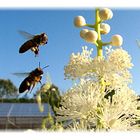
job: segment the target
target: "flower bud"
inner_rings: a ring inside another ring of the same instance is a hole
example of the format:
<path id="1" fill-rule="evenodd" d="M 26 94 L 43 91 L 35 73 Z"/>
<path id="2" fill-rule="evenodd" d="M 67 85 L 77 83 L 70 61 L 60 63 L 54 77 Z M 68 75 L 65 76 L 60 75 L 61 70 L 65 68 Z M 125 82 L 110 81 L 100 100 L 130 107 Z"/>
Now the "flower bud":
<path id="1" fill-rule="evenodd" d="M 119 35 L 113 35 L 111 39 L 111 45 L 114 46 L 118 46 L 118 47 L 122 45 L 123 41 L 123 38 Z"/>
<path id="2" fill-rule="evenodd" d="M 89 30 L 86 34 L 85 32 L 85 36 L 84 39 L 88 42 L 92 43 L 97 41 L 98 37 L 98 36 L 97 32 L 93 30 Z"/>
<path id="3" fill-rule="evenodd" d="M 40 112 L 43 112 L 44 111 L 44 107 L 41 102 L 41 95 L 39 93 L 36 97 L 36 98 Z"/>
<path id="4" fill-rule="evenodd" d="M 86 22 L 84 17 L 82 16 L 79 16 L 75 17 L 74 21 L 74 25 L 77 27 L 81 27 L 86 25 Z"/>
<path id="5" fill-rule="evenodd" d="M 101 30 L 101 34 L 106 34 L 110 32 L 110 26 L 109 25 L 105 23 L 101 23 L 100 26 Z"/>
<path id="6" fill-rule="evenodd" d="M 112 18 L 113 17 L 113 13 L 110 9 L 106 8 L 104 8 L 99 11 L 99 16 L 101 20 L 108 20 Z"/>
<path id="7" fill-rule="evenodd" d="M 111 13 L 110 11 L 110 18 L 108 19 L 112 19 L 113 15 L 113 13 L 110 9 Z"/>
<path id="8" fill-rule="evenodd" d="M 80 34 L 81 38 L 85 39 L 83 38 L 85 38 L 85 34 L 89 31 L 88 29 L 84 29 L 80 31 Z"/>
<path id="9" fill-rule="evenodd" d="M 41 97 L 39 93 L 36 97 L 37 102 L 40 103 L 41 103 Z"/>

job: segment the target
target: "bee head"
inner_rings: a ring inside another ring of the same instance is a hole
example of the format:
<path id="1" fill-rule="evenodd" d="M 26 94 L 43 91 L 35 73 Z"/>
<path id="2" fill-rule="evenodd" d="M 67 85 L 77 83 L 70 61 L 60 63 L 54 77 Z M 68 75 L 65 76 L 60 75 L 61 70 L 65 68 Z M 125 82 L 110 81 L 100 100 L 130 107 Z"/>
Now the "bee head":
<path id="1" fill-rule="evenodd" d="M 40 61 L 39 63 L 39 67 L 34 70 L 33 72 L 36 76 L 40 76 L 43 75 L 44 71 L 43 73 L 43 69 L 47 68 L 49 65 L 46 66 L 42 68 L 40 66 Z"/>
<path id="2" fill-rule="evenodd" d="M 46 33 L 42 33 L 41 36 L 41 43 L 44 44 L 44 45 L 48 43 L 48 35 L 47 37 Z"/>
<path id="3" fill-rule="evenodd" d="M 40 68 L 37 68 L 33 71 L 37 74 L 35 75 L 42 75 L 43 74 L 43 70 L 39 67 Z"/>

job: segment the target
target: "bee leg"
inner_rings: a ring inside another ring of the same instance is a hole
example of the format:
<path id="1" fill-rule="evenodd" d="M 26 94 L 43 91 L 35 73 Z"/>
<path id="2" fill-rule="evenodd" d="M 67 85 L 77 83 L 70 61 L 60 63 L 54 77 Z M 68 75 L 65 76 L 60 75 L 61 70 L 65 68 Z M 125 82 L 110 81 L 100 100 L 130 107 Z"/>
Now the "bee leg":
<path id="1" fill-rule="evenodd" d="M 27 97 L 28 97 L 28 93 L 30 89 L 27 89 L 27 90 L 24 96 Z"/>
<path id="2" fill-rule="evenodd" d="M 35 57 L 38 57 L 38 54 L 35 54 Z"/>
<path id="3" fill-rule="evenodd" d="M 35 82 L 32 86 L 31 91 L 30 89 L 30 94 L 35 86 Z"/>
<path id="4" fill-rule="evenodd" d="M 36 58 L 39 54 L 39 48 L 37 47 L 34 48 L 37 50 L 34 51 L 35 55 Z"/>
<path id="5" fill-rule="evenodd" d="M 40 80 L 39 82 L 41 85 L 42 87 L 43 85 L 41 81 Z"/>
<path id="6" fill-rule="evenodd" d="M 26 94 L 30 91 L 27 91 L 24 96 L 27 97 L 29 97 L 27 95 L 29 94 Z"/>

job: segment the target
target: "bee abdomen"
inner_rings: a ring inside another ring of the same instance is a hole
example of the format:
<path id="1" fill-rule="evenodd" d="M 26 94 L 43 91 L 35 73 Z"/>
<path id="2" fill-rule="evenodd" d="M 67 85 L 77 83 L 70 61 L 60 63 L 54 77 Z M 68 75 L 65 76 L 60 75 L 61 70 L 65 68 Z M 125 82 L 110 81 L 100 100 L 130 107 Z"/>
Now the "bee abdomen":
<path id="1" fill-rule="evenodd" d="M 27 78 L 25 78 L 23 82 L 21 84 L 19 88 L 19 93 L 22 93 L 26 91 L 27 89 L 29 92 L 32 82 L 28 76 Z"/>
<path id="2" fill-rule="evenodd" d="M 36 47 L 36 43 L 35 43 L 31 40 L 30 40 L 26 42 L 20 47 L 19 52 L 19 53 L 23 53 L 32 48 L 32 47 Z"/>

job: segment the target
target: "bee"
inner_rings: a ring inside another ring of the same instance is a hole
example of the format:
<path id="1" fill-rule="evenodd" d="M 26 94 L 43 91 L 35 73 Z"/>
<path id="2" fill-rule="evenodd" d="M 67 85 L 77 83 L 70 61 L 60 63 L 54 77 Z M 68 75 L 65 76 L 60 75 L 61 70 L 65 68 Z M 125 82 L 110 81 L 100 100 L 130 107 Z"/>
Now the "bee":
<path id="1" fill-rule="evenodd" d="M 23 92 L 27 91 L 27 94 L 30 90 L 30 94 L 31 93 L 33 89 L 36 85 L 38 82 L 42 85 L 41 81 L 43 73 L 43 69 L 49 66 L 49 65 L 46 66 L 42 68 L 40 68 L 40 66 L 35 69 L 29 73 L 13 73 L 18 76 L 24 74 L 28 75 L 21 83 L 19 87 L 19 93 L 23 93 Z"/>
<path id="2" fill-rule="evenodd" d="M 48 37 L 46 33 L 42 33 L 37 35 L 33 35 L 24 31 L 19 31 L 20 35 L 21 34 L 28 39 L 22 46 L 21 44 L 21 47 L 19 49 L 19 53 L 24 53 L 29 50 L 32 50 L 30 51 L 34 52 L 34 53 L 36 57 L 39 53 L 39 47 L 40 45 L 44 45 L 48 43 Z"/>

